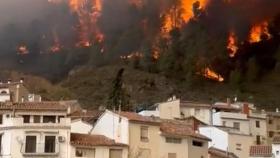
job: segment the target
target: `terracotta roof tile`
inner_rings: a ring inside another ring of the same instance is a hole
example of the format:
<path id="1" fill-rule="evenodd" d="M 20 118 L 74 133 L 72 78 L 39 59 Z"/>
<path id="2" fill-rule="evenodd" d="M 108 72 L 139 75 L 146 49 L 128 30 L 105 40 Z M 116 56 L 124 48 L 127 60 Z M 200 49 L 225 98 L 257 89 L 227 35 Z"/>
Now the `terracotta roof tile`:
<path id="1" fill-rule="evenodd" d="M 192 137 L 200 139 L 203 139 L 209 141 L 211 140 L 207 137 L 200 134 L 196 132 L 191 128 L 193 127 L 188 124 L 190 123 L 186 123 L 182 121 L 168 120 L 162 120 L 160 127 L 160 129 L 162 133 L 162 135 L 166 136 L 181 137 Z"/>
<path id="2" fill-rule="evenodd" d="M 233 153 L 229 152 L 219 149 L 212 147 L 210 147 L 208 151 L 208 152 L 211 156 L 212 157 L 227 158 L 238 158 L 238 156 L 237 156 Z"/>
<path id="3" fill-rule="evenodd" d="M 25 102 L 23 103 L 4 103 L 0 104 L 0 110 L 25 110 L 27 111 L 32 110 L 36 110 L 59 111 L 66 111 L 67 109 L 68 108 L 64 105 L 62 105 L 58 102 Z"/>
<path id="4" fill-rule="evenodd" d="M 272 146 L 256 145 L 258 146 L 251 146 L 250 149 L 250 156 L 259 157 L 271 157 L 272 155 Z"/>
<path id="5" fill-rule="evenodd" d="M 211 108 L 211 105 L 206 103 L 195 102 L 191 101 L 181 101 L 180 103 L 180 107 L 194 107 L 207 108 Z"/>
<path id="6" fill-rule="evenodd" d="M 93 110 L 85 110 L 87 111 L 82 110 L 78 110 L 74 112 L 69 115 L 70 118 L 71 116 L 71 119 L 80 119 L 87 122 L 92 123 L 96 121 L 102 114 L 105 111 Z"/>
<path id="7" fill-rule="evenodd" d="M 155 118 L 156 117 L 143 116 L 133 112 L 121 112 L 116 114 L 119 114 L 121 116 L 126 117 L 129 121 L 136 122 L 144 123 L 157 124 L 159 125 L 160 123 L 159 119 Z"/>
<path id="8" fill-rule="evenodd" d="M 93 135 L 85 134 L 71 133 L 71 145 L 78 146 L 90 147 L 99 146 L 127 146 L 126 144 L 118 143 L 117 143 L 112 139 L 106 137 L 102 135 Z"/>

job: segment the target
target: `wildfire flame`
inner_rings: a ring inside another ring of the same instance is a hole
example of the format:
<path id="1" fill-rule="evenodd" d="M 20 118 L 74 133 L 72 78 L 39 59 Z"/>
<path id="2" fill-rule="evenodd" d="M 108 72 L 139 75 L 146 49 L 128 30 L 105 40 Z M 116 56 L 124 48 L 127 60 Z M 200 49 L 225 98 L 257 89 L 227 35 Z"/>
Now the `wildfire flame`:
<path id="1" fill-rule="evenodd" d="M 202 75 L 207 78 L 213 80 L 220 82 L 223 82 L 224 80 L 224 78 L 219 74 L 212 70 L 208 67 L 206 68 L 202 71 Z"/>
<path id="2" fill-rule="evenodd" d="M 234 32 L 230 32 L 228 39 L 228 42 L 227 49 L 230 51 L 229 54 L 230 57 L 234 57 L 236 54 L 239 48 L 238 49 L 237 42 L 237 38 Z"/>
<path id="3" fill-rule="evenodd" d="M 200 7 L 199 9 L 204 9 L 206 5 L 208 0 L 181 0 L 181 6 L 179 6 L 179 8 L 175 7 L 171 8 L 165 16 L 164 25 L 162 30 L 164 31 L 162 32 L 169 32 L 175 27 L 179 27 L 186 23 L 188 23 L 189 20 L 194 17 L 193 8 L 193 4 L 199 1 Z M 183 10 L 182 11 L 181 16 L 179 21 L 177 16 L 179 14 L 177 13 L 179 9 Z"/>
<path id="4" fill-rule="evenodd" d="M 264 21 L 264 22 L 254 25 L 251 29 L 250 33 L 249 42 L 252 43 L 256 43 L 261 41 L 262 40 L 262 36 L 265 35 L 268 39 L 271 38 L 271 34 L 269 33 L 268 26 L 269 25 L 267 21 Z"/>
<path id="5" fill-rule="evenodd" d="M 79 23 L 78 27 L 79 35 L 79 42 L 77 42 L 76 46 L 81 47 L 87 47 L 91 46 L 94 42 L 94 41 L 101 42 L 104 40 L 104 36 L 99 29 L 97 23 L 98 19 L 100 16 L 102 8 L 102 0 L 91 0 L 91 5 L 92 5 L 90 9 L 88 9 L 87 5 L 89 1 L 90 0 L 69 0 L 69 5 L 71 9 L 72 12 L 77 14 L 79 18 Z"/>
<path id="6" fill-rule="evenodd" d="M 18 52 L 18 54 L 23 55 L 29 54 L 29 51 L 26 45 L 20 45 L 17 50 Z"/>

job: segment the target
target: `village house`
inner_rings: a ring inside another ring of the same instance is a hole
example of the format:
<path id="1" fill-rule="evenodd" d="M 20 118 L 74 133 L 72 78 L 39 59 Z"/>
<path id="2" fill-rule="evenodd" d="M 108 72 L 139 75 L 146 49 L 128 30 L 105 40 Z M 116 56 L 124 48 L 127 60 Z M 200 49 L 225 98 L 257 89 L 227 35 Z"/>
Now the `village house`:
<path id="1" fill-rule="evenodd" d="M 149 109 L 140 112 L 139 114 L 143 115 L 144 116 L 152 116 L 159 117 L 163 119 L 173 119 L 186 118 L 194 116 L 195 117 L 201 121 L 207 124 L 211 124 L 211 105 L 209 104 L 196 102 L 186 101 L 182 101 L 173 97 L 174 98 L 170 98 L 167 102 L 158 103 L 153 106 Z"/>
<path id="2" fill-rule="evenodd" d="M 82 157 L 83 158 L 127 158 L 128 156 L 128 146 L 125 144 L 117 143 L 113 140 L 106 137 L 102 135 L 93 135 L 85 134 L 71 133 L 71 152 L 70 157 L 73 158 L 78 158 Z"/>
<path id="3" fill-rule="evenodd" d="M 264 111 L 263 112 L 259 112 L 250 110 L 250 112 L 248 116 L 250 128 L 250 133 L 254 138 L 254 145 L 263 145 L 267 144 L 267 128 L 266 115 Z"/>
<path id="4" fill-rule="evenodd" d="M 136 113 L 128 112 L 114 112 L 106 110 L 101 116 L 95 125 L 92 134 L 102 134 L 107 137 L 114 140 L 118 143 L 126 144 L 129 145 L 129 158 L 135 158 L 133 157 L 144 158 L 156 158 L 160 157 L 173 158 L 206 158 L 208 155 L 208 144 L 209 138 L 208 138 L 197 133 L 193 130 L 191 126 L 184 124 L 184 121 L 171 120 L 165 119 L 161 119 L 153 117 L 142 116 Z"/>
<path id="5" fill-rule="evenodd" d="M 43 157 L 50 157 L 69 158 L 70 144 L 69 146 L 70 138 L 70 119 L 66 117 L 68 109 L 63 105 L 62 105 L 57 102 L 28 102 L 24 103 L 4 103 L 0 104 L 0 146 L 2 158 L 15 158 L 34 157 L 38 158 Z"/>
<path id="6" fill-rule="evenodd" d="M 92 110 L 78 110 L 68 115 L 71 119 L 71 132 L 74 133 L 78 133 L 87 134 L 91 133 L 96 122 L 101 115 L 104 111 Z"/>
<path id="7" fill-rule="evenodd" d="M 199 133 L 211 139 L 211 142 L 209 142 L 209 147 L 213 147 L 220 150 L 233 153 L 240 158 L 245 158 L 249 157 L 249 151 L 250 147 L 253 143 L 253 138 L 251 135 L 247 134 L 240 133 L 240 132 L 237 128 L 231 127 L 227 127 L 219 126 L 221 127 L 213 126 L 201 126 L 199 129 Z"/>
<path id="8" fill-rule="evenodd" d="M 208 152 L 209 154 L 209 158 L 238 158 L 235 154 L 230 152 L 219 149 L 212 147 L 210 147 Z"/>
<path id="9" fill-rule="evenodd" d="M 13 82 L 10 80 L 4 83 L 2 82 L 0 82 L 0 102 L 40 102 L 41 100 L 41 96 L 39 95 L 34 94 L 30 94 L 28 90 L 24 85 L 24 81 L 22 78 L 21 80 L 17 82 Z"/>
<path id="10" fill-rule="evenodd" d="M 267 140 L 268 144 L 272 144 L 273 139 L 275 138 L 273 137 L 276 137 L 280 136 L 280 113 L 277 108 L 275 112 L 267 112 L 267 134 L 268 132 Z"/>

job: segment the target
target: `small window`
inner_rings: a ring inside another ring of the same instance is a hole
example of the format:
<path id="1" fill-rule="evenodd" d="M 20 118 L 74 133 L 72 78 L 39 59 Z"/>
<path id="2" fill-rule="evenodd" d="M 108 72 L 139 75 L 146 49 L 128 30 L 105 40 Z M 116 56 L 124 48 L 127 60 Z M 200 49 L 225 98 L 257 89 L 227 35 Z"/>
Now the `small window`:
<path id="1" fill-rule="evenodd" d="M 256 121 L 256 128 L 260 128 L 260 121 Z"/>
<path id="2" fill-rule="evenodd" d="M 193 140 L 192 142 L 193 146 L 202 147 L 203 146 L 203 142 Z"/>
<path id="3" fill-rule="evenodd" d="M 240 130 L 240 123 L 238 122 L 234 122 L 233 125 L 233 127 L 239 130 Z"/>
<path id="4" fill-rule="evenodd" d="M 56 142 L 55 144 L 56 137 L 54 136 L 45 136 L 45 153 L 55 153 L 55 148 Z"/>
<path id="5" fill-rule="evenodd" d="M 177 144 L 181 144 L 182 140 L 181 138 L 178 138 L 166 137 L 165 141 L 166 139 L 166 143 L 172 143 Z"/>
<path id="6" fill-rule="evenodd" d="M 149 141 L 148 134 L 148 127 L 144 126 L 142 126 L 141 129 L 140 138 L 142 142 L 148 142 Z"/>
<path id="7" fill-rule="evenodd" d="M 84 154 L 82 149 L 78 149 L 78 147 L 75 152 L 75 156 L 78 157 L 84 157 Z"/>
<path id="8" fill-rule="evenodd" d="M 176 153 L 168 153 L 168 158 L 177 158 L 177 157 Z"/>
<path id="9" fill-rule="evenodd" d="M 26 123 L 30 123 L 30 115 L 23 115 L 23 122 Z"/>
<path id="10" fill-rule="evenodd" d="M 36 136 L 26 136 L 25 151 L 25 153 L 36 153 L 36 148 L 37 144 L 36 140 Z"/>
<path id="11" fill-rule="evenodd" d="M 271 119 L 269 119 L 268 123 L 271 124 L 273 124 L 273 120 Z"/>
<path id="12" fill-rule="evenodd" d="M 256 138 L 256 144 L 259 145 L 261 144 L 261 136 L 257 135 Z"/>
<path id="13" fill-rule="evenodd" d="M 277 155 L 279 155 L 279 151 L 277 149 L 276 154 Z"/>
<path id="14" fill-rule="evenodd" d="M 56 116 L 43 116 L 43 123 L 55 123 L 56 121 Z"/>
<path id="15" fill-rule="evenodd" d="M 0 154 L 2 154 L 2 133 L 0 136 Z"/>
<path id="16" fill-rule="evenodd" d="M 7 94 L 7 91 L 1 91 L 1 94 Z"/>
<path id="17" fill-rule="evenodd" d="M 3 124 L 3 115 L 0 115 L 0 124 Z"/>
<path id="18" fill-rule="evenodd" d="M 269 131 L 269 136 L 271 139 L 274 135 L 274 132 L 273 131 Z"/>
<path id="19" fill-rule="evenodd" d="M 242 149 L 242 144 L 238 143 L 236 145 L 236 150 L 237 150 L 241 151 Z"/>
<path id="20" fill-rule="evenodd" d="M 37 115 L 35 116 L 33 116 L 33 122 L 36 123 L 40 123 L 41 117 Z"/>

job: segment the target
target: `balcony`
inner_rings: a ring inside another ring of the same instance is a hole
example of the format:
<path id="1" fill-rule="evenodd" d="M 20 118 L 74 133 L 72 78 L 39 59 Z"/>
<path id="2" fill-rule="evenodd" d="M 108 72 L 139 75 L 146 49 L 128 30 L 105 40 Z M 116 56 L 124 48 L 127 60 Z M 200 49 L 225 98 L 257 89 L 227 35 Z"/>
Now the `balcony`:
<path id="1" fill-rule="evenodd" d="M 28 144 L 30 145 L 27 147 L 25 142 L 24 142 L 21 147 L 21 152 L 23 156 L 58 156 L 59 154 L 59 143 L 55 143 L 54 146 L 49 146 L 47 148 L 45 143 L 37 143 L 33 145 Z"/>
<path id="2" fill-rule="evenodd" d="M 24 123 L 23 119 L 22 117 L 18 117 L 14 118 L 10 117 L 11 118 L 4 118 L 3 122 L 0 126 L 0 130 L 2 128 L 7 128 L 16 127 L 20 128 L 29 127 L 29 128 L 36 127 L 48 128 L 49 127 L 54 127 L 54 126 L 58 128 L 61 127 L 69 127 L 70 129 L 71 123 L 71 122 L 70 118 L 61 118 L 60 122 L 52 123 L 42 123 L 44 122 L 36 123 Z"/>

